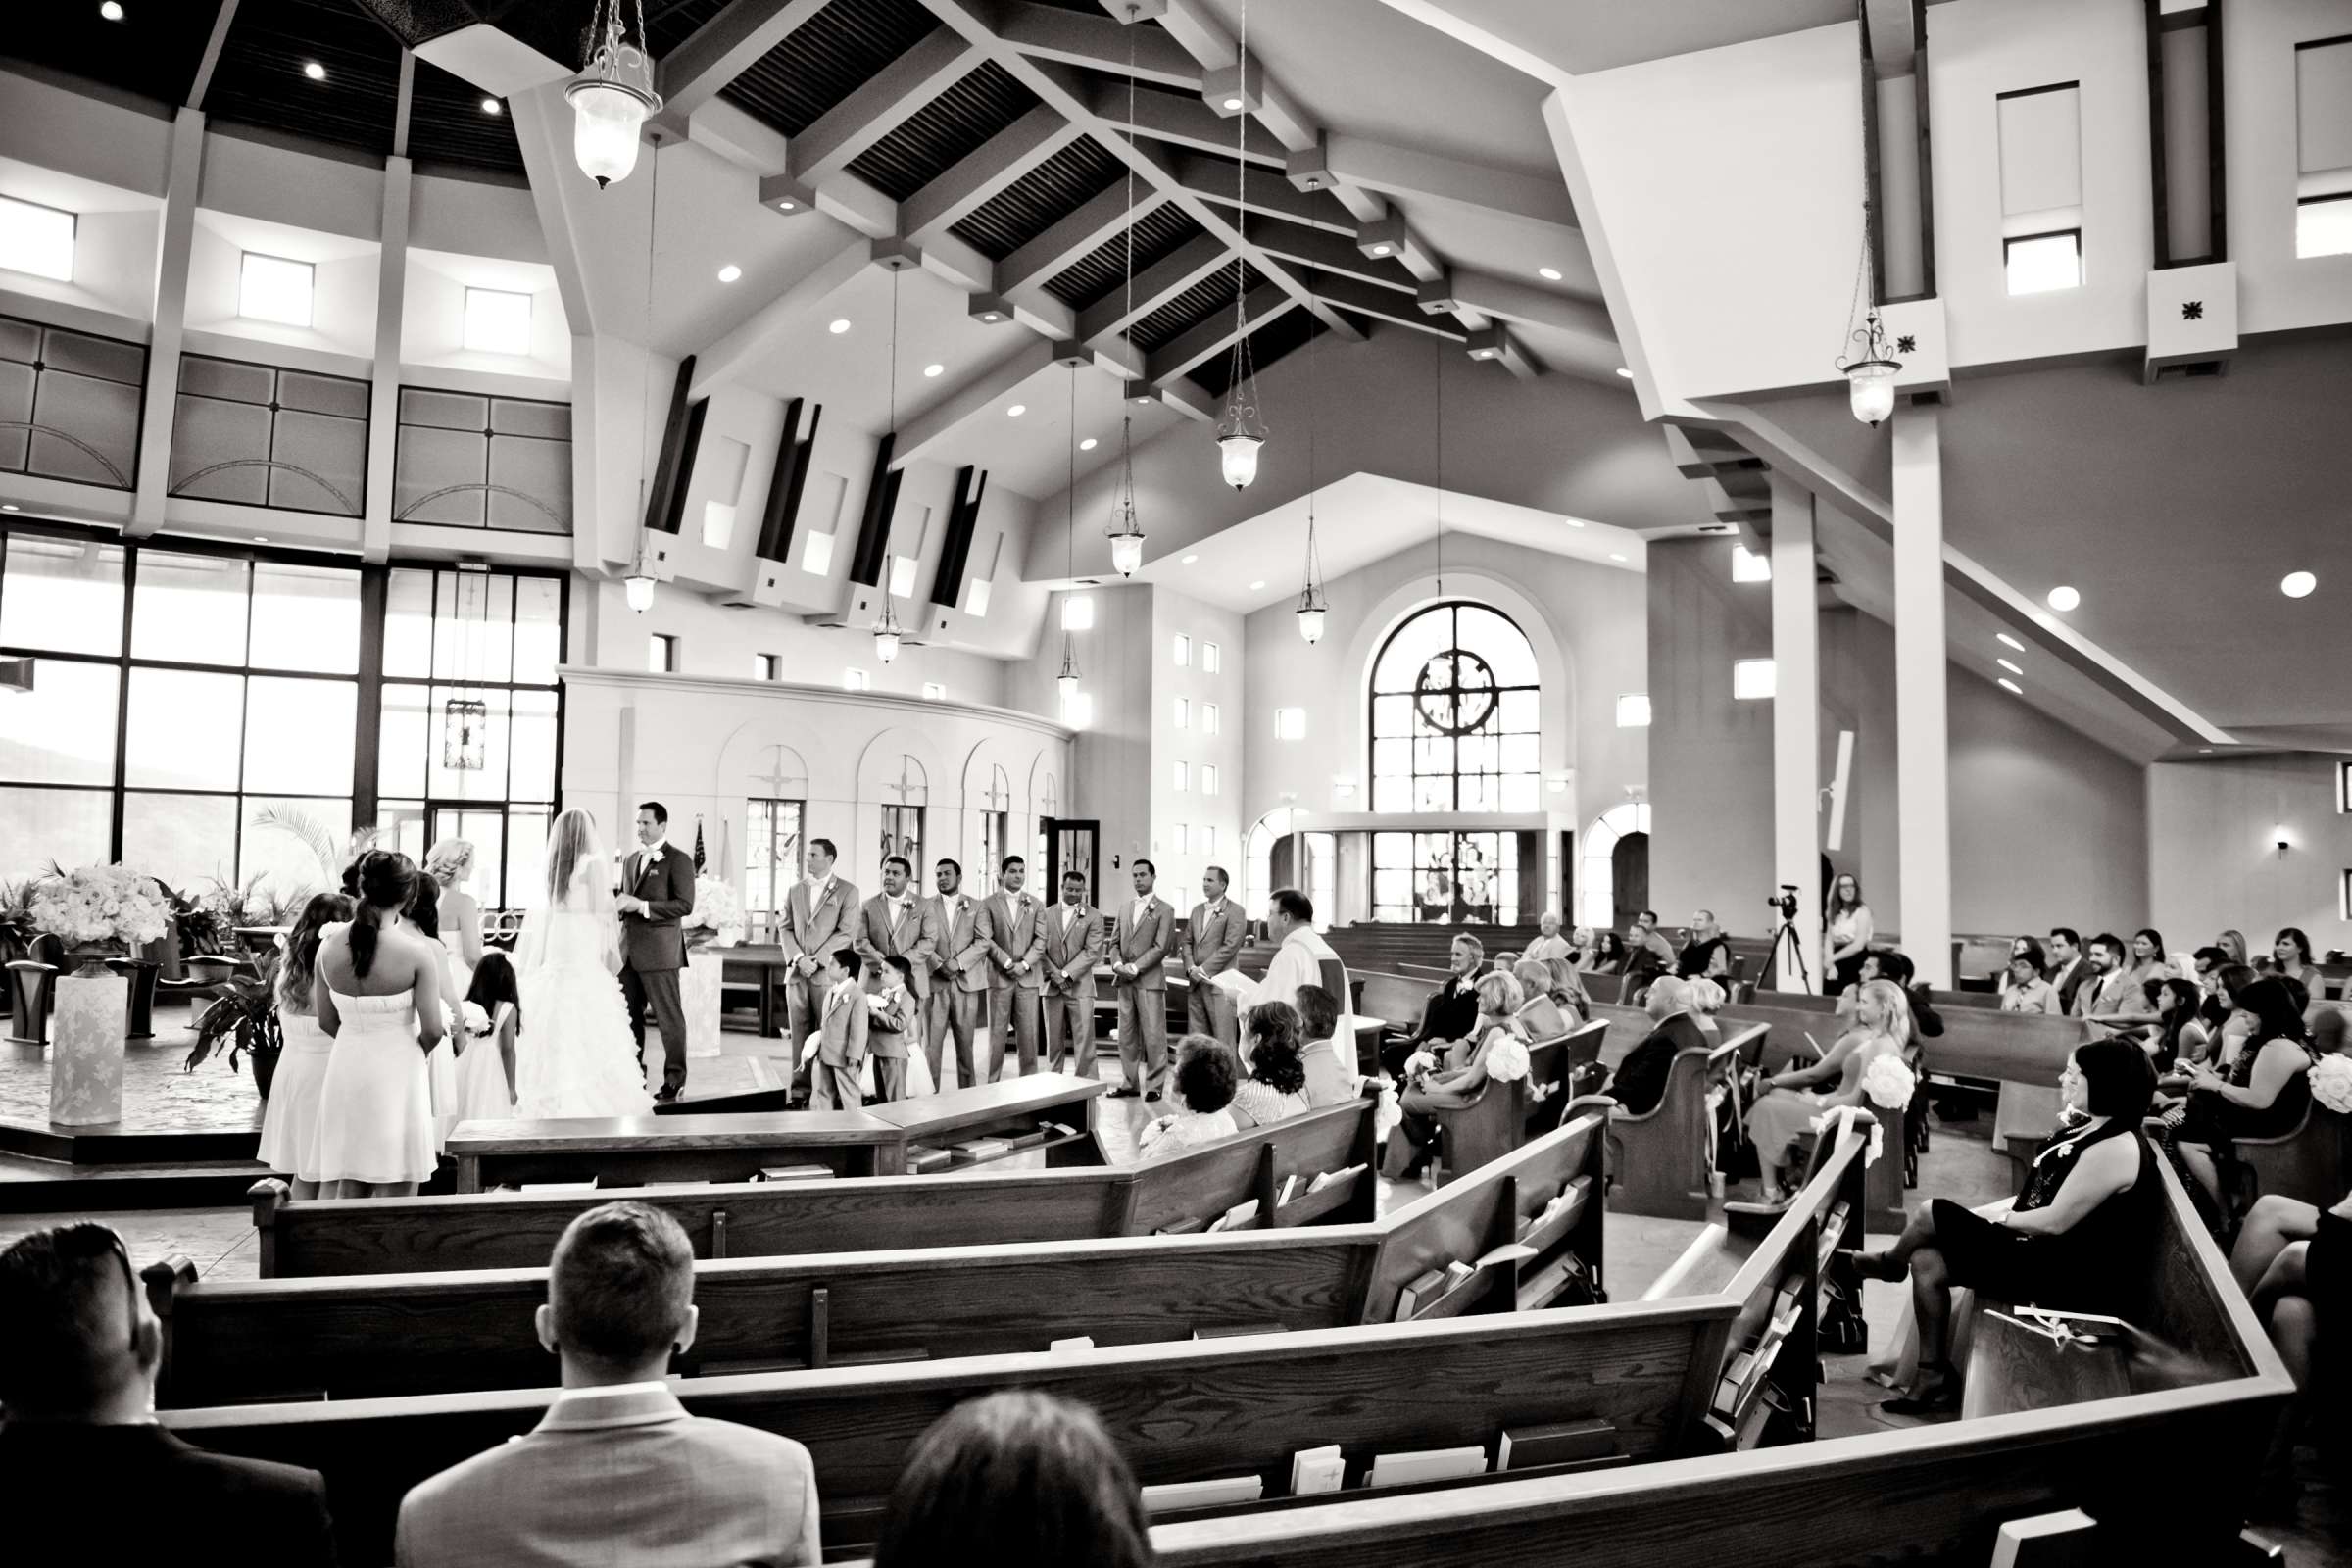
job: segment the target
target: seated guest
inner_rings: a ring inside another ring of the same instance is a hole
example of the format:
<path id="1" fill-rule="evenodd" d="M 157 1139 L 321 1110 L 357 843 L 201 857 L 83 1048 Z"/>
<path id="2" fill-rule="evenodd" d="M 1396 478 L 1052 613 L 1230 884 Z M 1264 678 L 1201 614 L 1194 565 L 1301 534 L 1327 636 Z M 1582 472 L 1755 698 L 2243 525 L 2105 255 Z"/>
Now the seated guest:
<path id="1" fill-rule="evenodd" d="M 1525 999 L 1515 1015 L 1525 1037 L 1531 1041 L 1550 1040 L 1566 1033 L 1574 1026 L 1549 995 L 1550 970 L 1543 960 L 1523 957 L 1510 971 L 1519 984 Z"/>
<path id="2" fill-rule="evenodd" d="M 1308 1103 L 1316 1108 L 1355 1099 L 1360 1095 L 1353 1036 L 1340 1034 L 1341 1013 L 1335 997 L 1319 984 L 1298 987 L 1295 1001 L 1303 1042 L 1300 1053 Z"/>
<path id="3" fill-rule="evenodd" d="M 1120 1452 L 1090 1409 L 1041 1393 L 1015 1390 L 965 1401 L 937 1422 L 919 1439 L 891 1495 L 874 1552 L 874 1568 L 937 1568 L 951 1564 L 1017 1565 L 1021 1568 L 1148 1568 L 1154 1560 L 1138 1484 Z"/>
<path id="4" fill-rule="evenodd" d="M 2053 1139 L 2036 1157 L 2023 1193 L 2007 1214 L 1988 1220 L 1952 1201 L 1936 1199 L 1918 1208 L 1891 1248 L 1853 1256 L 1864 1276 L 1891 1282 L 1909 1278 L 1920 1344 L 1919 1375 L 1908 1394 L 1883 1406 L 1896 1415 L 1958 1409 L 1960 1379 L 1947 1357 L 1951 1290 L 1966 1287 L 2005 1301 L 2110 1314 L 2132 1304 L 2126 1295 L 2155 1244 L 2164 1203 L 2152 1151 L 2137 1130 L 2154 1092 L 2154 1072 L 2145 1054 L 2127 1041 L 2095 1040 L 2077 1048 L 2061 1077 L 2062 1094 L 2089 1114 L 2081 1128 Z"/>
<path id="5" fill-rule="evenodd" d="M 1592 1018 L 1593 1004 L 1580 978 L 1580 972 L 1570 960 L 1556 959 L 1547 962 L 1548 978 L 1546 992 L 1565 1016 L 1572 1019 L 1570 1027 Z"/>
<path id="6" fill-rule="evenodd" d="M 2209 1034 L 2218 1029 L 2230 1010 L 2219 996 L 2220 974 L 2231 961 L 2218 945 L 2198 948 L 2192 955 L 2193 977 L 2200 994 L 2199 1017 L 2207 1026 Z"/>
<path id="7" fill-rule="evenodd" d="M 1561 918 L 1557 912 L 1546 909 L 1539 915 L 1540 936 L 1529 944 L 1523 957 L 1546 962 L 1571 956 L 1571 946 L 1567 939 L 1561 936 Z"/>
<path id="8" fill-rule="evenodd" d="M 1579 966 L 1590 972 L 1605 974 L 1624 974 L 1631 958 L 1623 938 L 1612 929 L 1596 934 L 1592 960 Z"/>
<path id="9" fill-rule="evenodd" d="M 1868 1108 L 1860 1083 L 1869 1063 L 1884 1054 L 1906 1054 L 1913 1027 L 1904 991 L 1889 980 L 1860 981 L 1853 1030 L 1825 1059 L 1818 1073 L 1836 1057 L 1840 1069 L 1836 1087 L 1820 1094 L 1788 1087 L 1773 1087 L 1760 1094 L 1746 1113 L 1746 1128 L 1756 1148 L 1766 1203 L 1786 1202 L 1791 1195 L 1784 1180 L 1793 1144 L 1822 1113 L 1849 1104 Z"/>
<path id="10" fill-rule="evenodd" d="M 2004 974 L 2000 997 L 2000 1011 L 2056 1015 L 2062 1009 L 2057 990 L 2049 984 L 2035 956 L 2039 947 L 2029 939 L 2020 940 L 2034 952 L 2013 952 Z"/>
<path id="11" fill-rule="evenodd" d="M 2253 967 L 2249 949 L 2246 939 L 2241 931 L 2232 928 L 2224 930 L 2217 937 L 2213 945 L 2225 953 L 2225 963 Z"/>
<path id="12" fill-rule="evenodd" d="M 1611 1075 L 1605 1091 L 1626 1114 L 1639 1115 L 1654 1110 L 1664 1096 L 1673 1059 L 1681 1051 L 1708 1044 L 1696 1018 L 1689 1011 L 1688 984 L 1677 977 L 1668 976 L 1653 984 L 1643 1005 L 1654 1029 L 1630 1051 Z"/>
<path id="13" fill-rule="evenodd" d="M 1910 1008 L 1913 1028 L 1909 1046 L 1911 1054 L 1917 1056 L 1926 1039 L 1941 1037 L 1944 1029 L 1943 1022 L 1933 1006 L 1930 987 L 1914 983 L 1915 965 L 1907 956 L 1891 949 L 1875 950 L 1864 956 L 1859 972 L 1860 980 L 1885 979 L 1900 988 Z M 1838 1009 L 1841 1013 L 1852 1011 L 1851 994 L 1840 995 Z"/>
<path id="14" fill-rule="evenodd" d="M 154 1413 L 154 1384 L 164 1342 L 120 1236 L 105 1225 L 83 1223 L 30 1233 L 0 1253 L 0 1401 L 8 1417 L 0 1429 L 0 1494 L 12 1501 L 1 1529 L 16 1563 L 67 1565 L 129 1559 L 133 1525 L 125 1509 L 185 1539 L 260 1564 L 332 1565 L 335 1553 L 323 1478 L 305 1468 L 206 1452 L 160 1426 Z M 174 1555 L 160 1536 L 140 1558 Z"/>
<path id="15" fill-rule="evenodd" d="M 1568 959 L 1578 970 L 1589 968 L 1597 960 L 1598 945 L 1593 928 L 1579 924 L 1570 934 Z"/>
<path id="16" fill-rule="evenodd" d="M 2206 1057 L 2210 1048 L 2209 1033 L 2198 1017 L 2199 991 L 2192 982 L 2170 976 L 2145 983 L 2145 990 L 2157 1010 L 2156 1021 L 2141 1042 L 2161 1075 Z"/>
<path id="17" fill-rule="evenodd" d="M 2254 1027 L 2254 1015 L 2238 1006 L 2236 1000 L 2261 977 L 2248 965 L 2227 964 L 2215 972 L 2212 1001 L 2219 1005 L 2213 1009 L 2218 1019 L 2208 1013 L 2213 1061 L 2225 1067 L 2233 1062 Z"/>
<path id="18" fill-rule="evenodd" d="M 2238 1182 L 2233 1139 L 2268 1138 L 2290 1132 L 2301 1122 L 2310 1102 L 2308 1072 L 2314 1058 L 2305 1038 L 2302 1011 L 2286 980 L 2265 976 L 2234 996 L 2237 1009 L 2252 1017 L 2251 1034 L 2225 1076 L 2205 1062 L 2191 1066 L 2186 1103 L 2167 1137 L 2168 1151 L 2195 1185 L 2191 1191 L 2205 1219 L 2219 1233 L 2226 1230 Z"/>
<path id="19" fill-rule="evenodd" d="M 2274 942 L 2270 973 L 2301 983 L 2308 994 L 2321 991 L 2321 977 L 2314 964 L 2312 949 L 2308 936 L 2300 928 L 2288 927 L 2278 930 Z"/>
<path id="20" fill-rule="evenodd" d="M 2153 1017 L 2152 1006 L 2132 975 L 2131 951 L 2115 934 L 2103 933 L 2091 940 L 2087 954 L 2088 967 L 2093 977 L 2075 995 L 2075 1014 L 2090 1022 L 2111 1025 L 2128 1025 Z"/>
<path id="21" fill-rule="evenodd" d="M 1721 982 L 1716 978 L 1701 976 L 1687 980 L 1686 1006 L 1704 1033 L 1711 1037 L 1719 1036 L 1720 1030 L 1716 1015 L 1727 1003 L 1728 997 Z"/>
<path id="22" fill-rule="evenodd" d="M 2352 1333 L 2352 1195 L 2326 1210 L 2299 1200 L 2274 1195 L 2260 1198 L 2246 1216 L 2230 1257 L 2230 1268 L 2289 1372 L 2300 1396 L 2281 1419 L 2255 1501 L 2256 1516 L 2291 1517 L 2299 1485 L 2294 1478 L 2292 1445 L 2298 1424 L 2319 1414 L 2311 1397 L 2315 1353 L 2322 1339 L 2340 1348 Z"/>
<path id="23" fill-rule="evenodd" d="M 1639 911 L 1625 940 L 1628 955 L 1624 970 L 1631 988 L 1639 986 L 1659 975 L 1675 973 L 1677 952 L 1658 928 L 1658 916 L 1654 910 L 1644 909 Z"/>
<path id="24" fill-rule="evenodd" d="M 1177 1042 L 1178 1060 L 1172 1076 L 1177 1111 L 1148 1124 L 1139 1139 L 1140 1159 L 1162 1158 L 1234 1134 L 1240 1129 L 1231 1108 L 1240 1075 L 1239 1061 L 1230 1048 L 1206 1035 L 1186 1035 Z"/>
<path id="25" fill-rule="evenodd" d="M 398 1511 L 397 1559 L 402 1568 L 442 1568 L 514 1563 L 626 1563 L 644 1565 L 819 1564 L 818 1497 L 810 1455 L 805 1446 L 781 1436 L 687 1412 L 665 1381 L 672 1353 L 691 1347 L 697 1327 L 692 1250 L 685 1233 L 671 1216 L 643 1202 L 619 1201 L 594 1207 L 570 1222 L 554 1250 L 547 1302 L 536 1309 L 537 1336 L 560 1358 L 562 1390 L 533 1432 L 471 1457 L 412 1489 Z"/>
<path id="26" fill-rule="evenodd" d="M 1458 1040 L 1467 1034 L 1477 1014 L 1475 984 L 1484 956 L 1483 945 L 1474 937 L 1464 933 L 1454 938 L 1449 950 L 1450 974 L 1427 1001 L 1417 1028 L 1409 1038 L 1382 1048 L 1383 1068 L 1393 1077 L 1401 1078 L 1402 1061 L 1431 1043 Z"/>
<path id="27" fill-rule="evenodd" d="M 1462 1109 L 1475 1102 L 1489 1081 L 1487 1059 L 1494 1047 L 1505 1039 L 1525 1041 L 1512 1020 L 1524 999 L 1516 978 L 1499 972 L 1482 976 L 1476 988 L 1478 1010 L 1466 1039 L 1453 1044 L 1443 1062 L 1430 1052 L 1418 1053 L 1406 1062 L 1406 1085 L 1401 1101 L 1403 1119 L 1398 1138 L 1391 1143 L 1388 1159 L 1394 1175 L 1407 1180 L 1424 1172 L 1433 1156 L 1440 1130 L 1435 1114 L 1442 1109 Z"/>
<path id="28" fill-rule="evenodd" d="M 1684 978 L 1720 978 L 1728 976 L 1730 971 L 1728 940 L 1712 910 L 1701 908 L 1693 914 L 1689 940 L 1678 954 L 1674 972 Z"/>
<path id="29" fill-rule="evenodd" d="M 2059 993 L 2062 1013 L 2072 1016 L 2076 1013 L 2076 1000 L 2079 993 L 2091 979 L 2089 966 L 2082 950 L 2079 934 L 2071 927 L 2058 926 L 2051 929 L 2048 938 L 2048 958 L 2045 976 Z"/>
<path id="30" fill-rule="evenodd" d="M 1268 1125 L 1310 1109 L 1304 1066 L 1300 1058 L 1300 1018 L 1289 1003 L 1271 1002 L 1252 1007 L 1244 1022 L 1246 1070 L 1230 1104 L 1237 1129 Z"/>
<path id="31" fill-rule="evenodd" d="M 2047 979 L 2048 962 L 2040 943 L 2031 936 L 2020 936 L 2012 940 L 2007 960 L 1997 978 L 1996 991 L 2005 994 L 2012 985 L 2014 977 L 2013 962 L 2020 957 L 2030 957 L 2036 978 Z M 2057 1010 L 2033 1007 L 2021 1007 L 2006 1009 L 2029 1011 Z"/>

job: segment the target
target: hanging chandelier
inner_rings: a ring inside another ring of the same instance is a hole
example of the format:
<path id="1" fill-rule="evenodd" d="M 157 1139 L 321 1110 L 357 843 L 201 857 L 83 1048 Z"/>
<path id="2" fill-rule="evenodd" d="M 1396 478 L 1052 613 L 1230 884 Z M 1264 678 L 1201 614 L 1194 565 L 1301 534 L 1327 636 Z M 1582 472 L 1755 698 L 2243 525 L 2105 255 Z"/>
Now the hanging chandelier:
<path id="1" fill-rule="evenodd" d="M 637 158 L 640 131 L 646 119 L 662 108 L 650 56 L 642 0 L 635 0 L 637 43 L 626 43 L 620 0 L 595 0 L 588 35 L 594 47 L 580 72 L 565 88 L 565 97 L 574 110 L 574 156 L 580 168 L 602 189 L 631 173 Z"/>
<path id="2" fill-rule="evenodd" d="M 900 651 L 902 640 L 902 630 L 896 619 L 889 594 L 885 583 L 882 617 L 875 627 L 873 634 L 876 656 L 881 662 L 887 665 L 894 661 Z"/>
<path id="3" fill-rule="evenodd" d="M 886 553 L 881 584 L 882 615 L 873 632 L 876 657 L 885 666 L 895 661 L 902 643 L 902 630 L 896 619 Z M 899 270 L 894 269 L 891 275 L 891 324 L 888 343 L 889 428 L 895 435 L 896 421 L 896 338 L 899 311 Z"/>
<path id="4" fill-rule="evenodd" d="M 1113 504 L 1111 525 L 1108 536 L 1111 564 L 1122 578 L 1131 577 L 1142 564 L 1146 536 L 1140 522 L 1136 501 L 1132 461 L 1131 416 L 1122 416 L 1120 477 Z M 1135 170 L 1132 162 L 1128 163 L 1124 274 L 1125 316 L 1132 321 L 1135 205 Z M 1136 88 L 1135 60 L 1139 6 L 1129 5 L 1127 20 L 1130 45 L 1128 125 L 1135 125 Z"/>
<path id="5" fill-rule="evenodd" d="M 1066 706 L 1079 694 L 1081 673 L 1075 655 L 1073 635 L 1065 630 L 1063 655 L 1055 683 L 1059 699 Z"/>
<path id="6" fill-rule="evenodd" d="M 1855 418 L 1874 428 L 1891 413 L 1895 402 L 1894 379 L 1903 367 L 1894 357 L 1880 316 L 1873 266 L 1874 213 L 1867 198 L 1863 205 L 1863 237 L 1852 303 L 1849 307 L 1847 341 L 1855 347 L 1834 359 L 1835 367 L 1849 379 L 1849 406 Z"/>
<path id="7" fill-rule="evenodd" d="M 1246 133 L 1250 117 L 1247 111 L 1237 115 L 1237 230 L 1243 242 L 1236 255 L 1236 324 L 1226 407 L 1216 428 L 1222 478 L 1237 490 L 1247 488 L 1256 476 L 1259 453 L 1269 434 L 1260 415 L 1247 321 L 1247 177 Z M 1249 10 L 1245 0 L 1240 19 L 1238 71 L 1242 81 L 1248 80 L 1247 34 Z"/>
<path id="8" fill-rule="evenodd" d="M 482 698 L 456 694 L 445 701 L 443 711 L 442 767 L 454 771 L 480 771 L 486 766 L 487 705 Z M 457 672 L 462 680 L 475 675 L 473 617 L 467 613 L 467 585 L 473 585 L 475 598 L 482 594 L 478 578 L 470 573 L 461 576 L 457 602 L 458 643 Z M 486 603 L 481 617 L 486 619 Z"/>
<path id="9" fill-rule="evenodd" d="M 1068 437 L 1068 472 L 1065 487 L 1065 576 L 1074 588 L 1075 472 L 1076 442 L 1075 416 L 1075 386 L 1076 370 L 1074 365 L 1069 371 L 1068 394 L 1069 424 Z M 1069 709 L 1079 694 L 1081 674 L 1075 654 L 1074 635 L 1070 629 L 1065 608 L 1063 655 L 1055 682 L 1065 720 L 1069 717 Z M 1140 551 L 1140 533 L 1137 547 Z"/>
<path id="10" fill-rule="evenodd" d="M 649 560 L 645 540 L 641 529 L 636 555 L 630 570 L 624 579 L 624 588 L 628 607 L 634 612 L 642 614 L 651 609 L 655 599 L 656 580 Z"/>
<path id="11" fill-rule="evenodd" d="M 1300 636 L 1310 646 L 1318 643 L 1324 632 L 1328 607 L 1322 591 L 1316 533 L 1316 441 L 1319 382 L 1315 374 L 1315 341 L 1311 335 L 1308 344 L 1309 373 L 1309 491 L 1307 509 L 1306 551 L 1303 587 L 1295 611 Z"/>

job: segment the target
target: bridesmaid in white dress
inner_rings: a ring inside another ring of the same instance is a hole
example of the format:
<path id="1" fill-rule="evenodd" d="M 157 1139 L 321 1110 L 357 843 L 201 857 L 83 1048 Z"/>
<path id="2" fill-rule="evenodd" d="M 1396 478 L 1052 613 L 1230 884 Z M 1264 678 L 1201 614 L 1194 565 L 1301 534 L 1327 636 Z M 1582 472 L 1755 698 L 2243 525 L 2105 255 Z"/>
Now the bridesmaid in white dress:
<path id="1" fill-rule="evenodd" d="M 333 1043 L 315 1017 L 313 999 L 317 960 L 325 927 L 351 919 L 354 901 L 338 893 L 322 893 L 309 900 L 279 957 L 273 999 L 283 1043 L 260 1136 L 259 1158 L 268 1167 L 290 1177 L 293 1198 L 306 1200 L 318 1197 L 317 1185 L 299 1175 L 315 1136 L 319 1101 Z"/>
<path id="2" fill-rule="evenodd" d="M 490 1033 L 470 1038 L 460 1061 L 460 1120 L 510 1118 L 514 1115 L 515 1054 L 521 1025 L 519 993 L 514 970 L 507 955 L 492 948 L 474 970 L 466 1002 L 478 1007 Z"/>
<path id="3" fill-rule="evenodd" d="M 438 921 L 440 941 L 451 951 L 458 997 L 465 997 L 471 989 L 472 969 L 482 961 L 484 951 L 480 906 L 468 888 L 475 864 L 475 848 L 468 840 L 453 838 L 440 841 L 428 852 L 423 870 L 439 888 Z"/>
<path id="4" fill-rule="evenodd" d="M 614 864 L 605 856 L 589 814 L 576 808 L 561 812 L 551 830 L 547 855 L 548 906 L 529 914 L 517 942 L 514 959 L 522 1011 L 530 1031 L 516 1046 L 516 1116 L 527 1119 L 650 1115 L 654 1106 L 618 982 L 619 933 L 612 894 Z"/>
<path id="5" fill-rule="evenodd" d="M 427 1058 L 428 1086 L 436 1132 L 435 1147 L 438 1153 L 460 1114 L 458 1049 L 462 1042 L 455 1015 L 466 993 L 450 949 L 441 939 L 439 907 L 440 887 L 430 877 L 419 874 L 416 881 L 416 892 L 401 921 L 403 928 L 427 941 L 438 963 L 439 993 L 444 1003 L 446 1033 Z"/>
<path id="6" fill-rule="evenodd" d="M 319 949 L 313 996 L 318 1023 L 334 1041 L 320 1094 L 316 1134 L 300 1174 L 328 1199 L 412 1196 L 437 1165 L 426 1057 L 446 1033 L 440 975 L 443 949 L 425 940 L 399 918 L 415 895 L 418 874 L 406 855 L 378 850 L 364 856 L 357 868 L 359 906 L 352 923 L 329 928 Z"/>

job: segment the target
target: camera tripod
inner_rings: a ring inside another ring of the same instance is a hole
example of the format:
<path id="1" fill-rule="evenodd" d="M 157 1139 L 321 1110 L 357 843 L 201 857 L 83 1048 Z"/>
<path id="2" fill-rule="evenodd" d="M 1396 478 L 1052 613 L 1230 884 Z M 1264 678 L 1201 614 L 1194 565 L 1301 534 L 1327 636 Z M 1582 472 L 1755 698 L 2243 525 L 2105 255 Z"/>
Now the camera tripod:
<path id="1" fill-rule="evenodd" d="M 1801 991 L 1808 994 L 1813 993 L 1813 985 L 1802 955 L 1801 939 L 1791 917 L 1784 914 L 1771 940 L 1759 978 L 1759 983 L 1770 983 L 1778 974 L 1778 956 L 1785 941 L 1791 956 Z"/>

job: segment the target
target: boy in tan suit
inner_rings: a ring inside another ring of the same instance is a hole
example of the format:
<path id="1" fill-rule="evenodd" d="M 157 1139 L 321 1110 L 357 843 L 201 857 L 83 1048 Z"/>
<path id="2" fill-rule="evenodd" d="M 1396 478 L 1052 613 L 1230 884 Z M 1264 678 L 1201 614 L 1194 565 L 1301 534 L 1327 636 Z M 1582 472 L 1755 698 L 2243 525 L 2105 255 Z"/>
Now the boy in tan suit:
<path id="1" fill-rule="evenodd" d="M 894 954 L 881 961 L 865 960 L 862 980 L 867 1012 L 867 1046 L 874 1064 L 875 1103 L 906 1099 L 907 1032 L 921 1029 L 922 1008 L 912 996 L 915 969 L 907 957 Z"/>
<path id="2" fill-rule="evenodd" d="M 824 993 L 818 1029 L 802 1054 L 810 1069 L 810 1109 L 860 1109 L 863 1100 L 859 1074 L 868 1049 L 868 1010 L 860 993 L 858 979 L 860 963 L 854 950 L 845 946 L 834 951 L 827 961 L 828 990 Z"/>

